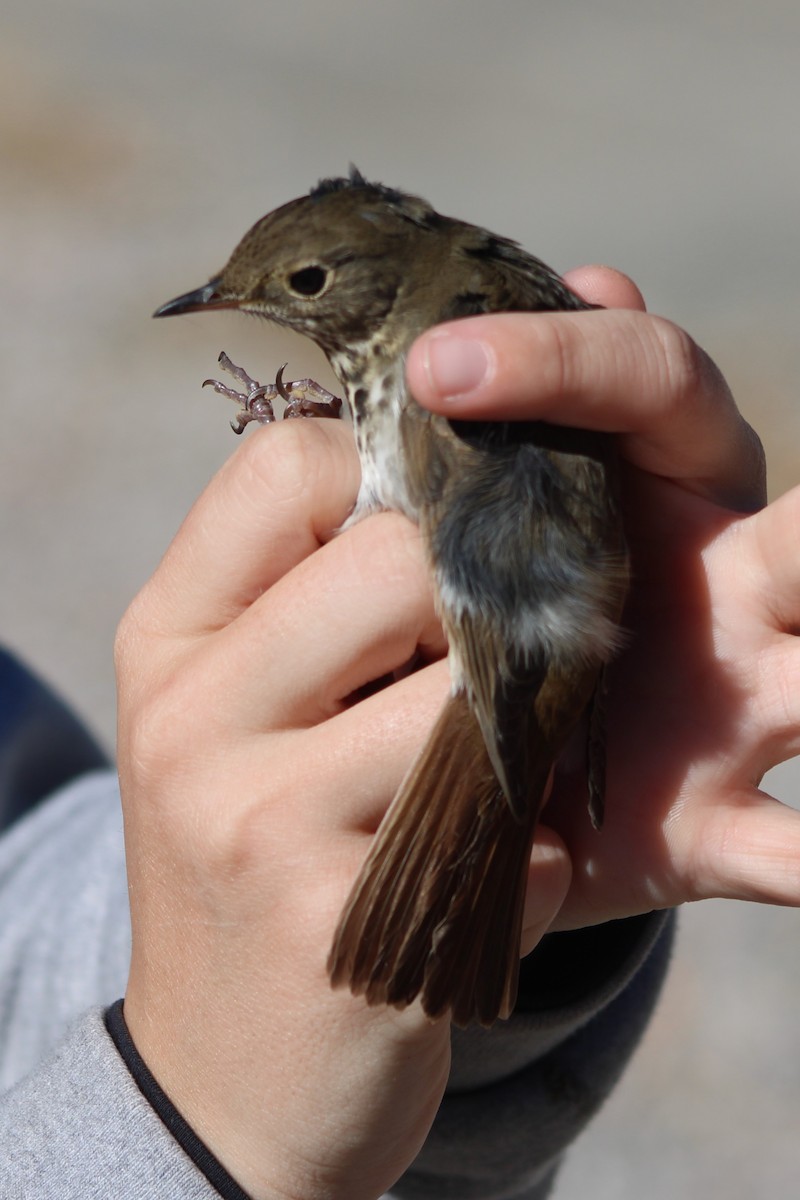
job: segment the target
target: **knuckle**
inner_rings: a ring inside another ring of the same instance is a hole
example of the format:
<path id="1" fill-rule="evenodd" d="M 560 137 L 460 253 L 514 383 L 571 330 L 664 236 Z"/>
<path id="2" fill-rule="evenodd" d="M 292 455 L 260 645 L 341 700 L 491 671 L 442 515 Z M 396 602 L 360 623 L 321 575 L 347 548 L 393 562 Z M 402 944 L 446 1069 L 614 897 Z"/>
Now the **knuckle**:
<path id="1" fill-rule="evenodd" d="M 118 698 L 118 736 L 121 754 L 138 778 L 149 779 L 157 763 L 165 772 L 173 761 L 184 761 L 198 741 L 195 723 L 186 719 L 197 703 L 197 673 L 177 646 L 161 638 L 148 624 L 149 610 L 145 588 L 133 601 L 121 619 L 115 636 L 114 651 Z"/>
<path id="2" fill-rule="evenodd" d="M 337 426 L 338 422 L 319 420 L 290 420 L 268 426 L 253 437 L 242 448 L 240 486 L 248 497 L 266 494 L 271 503 L 292 504 L 311 491 L 321 475 L 330 475 L 331 481 L 336 478 L 335 468 L 337 460 L 345 451 L 341 430 L 327 426 Z"/>
<path id="3" fill-rule="evenodd" d="M 760 701 L 758 713 L 762 738 L 769 743 L 780 746 L 779 758 L 783 757 L 787 741 L 796 745 L 798 738 L 798 688 L 800 684 L 800 670 L 792 670 L 792 664 L 787 665 L 784 655 L 784 646 L 772 647 L 762 655 L 758 665 L 758 678 L 757 695 Z"/>
<path id="4" fill-rule="evenodd" d="M 767 469 L 766 456 L 763 444 L 758 434 L 746 421 L 742 420 L 743 465 L 741 473 L 742 485 L 741 489 L 740 506 L 744 511 L 754 511 L 764 506 L 767 501 Z"/>
<path id="5" fill-rule="evenodd" d="M 113 648 L 113 658 L 117 677 L 124 676 L 131 664 L 136 658 L 140 652 L 144 635 L 143 630 L 143 609 L 142 592 L 131 602 L 119 622 L 115 634 Z"/>
<path id="6" fill-rule="evenodd" d="M 580 381 L 576 379 L 576 372 L 583 363 L 582 355 L 576 352 L 575 339 L 582 335 L 577 323 L 554 320 L 537 323 L 535 328 L 539 344 L 537 348 L 537 357 L 543 369 L 542 379 L 547 395 L 558 396 L 568 395 L 580 387 Z"/>
<path id="7" fill-rule="evenodd" d="M 740 413 L 724 376 L 710 357 L 683 329 L 664 318 L 650 318 L 655 333 L 658 358 L 656 365 L 662 419 L 673 417 L 685 422 L 694 419 L 701 436 L 708 438 L 712 428 L 720 473 L 717 489 L 720 500 L 734 508 L 750 511 L 764 504 L 766 493 L 766 467 L 764 451 L 759 437 Z"/>
<path id="8" fill-rule="evenodd" d="M 128 697 L 120 710 L 120 741 L 124 746 L 124 755 L 128 770 L 137 780 L 145 794 L 159 794 L 172 786 L 176 778 L 186 778 L 188 766 L 209 743 L 209 729 L 198 730 L 197 723 L 187 716 L 197 707 L 197 681 L 193 672 L 164 669 L 157 678 L 149 677 L 147 687 Z"/>
<path id="9" fill-rule="evenodd" d="M 655 335 L 656 365 L 657 377 L 660 383 L 660 392 L 671 408 L 677 409 L 709 390 L 712 383 L 717 387 L 721 382 L 723 391 L 727 394 L 727 387 L 709 357 L 685 331 L 666 318 L 653 317 L 648 319 Z"/>

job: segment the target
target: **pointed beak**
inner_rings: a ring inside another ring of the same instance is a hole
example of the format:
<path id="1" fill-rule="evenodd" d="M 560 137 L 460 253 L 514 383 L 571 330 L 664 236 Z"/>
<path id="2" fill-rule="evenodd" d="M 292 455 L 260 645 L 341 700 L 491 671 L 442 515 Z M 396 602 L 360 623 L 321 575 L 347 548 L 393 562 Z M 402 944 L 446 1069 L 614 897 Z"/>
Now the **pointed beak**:
<path id="1" fill-rule="evenodd" d="M 219 290 L 219 278 L 215 278 L 202 287 L 174 298 L 161 306 L 153 313 L 153 317 L 163 317 L 213 309 L 238 307 L 237 299 L 224 297 Z"/>

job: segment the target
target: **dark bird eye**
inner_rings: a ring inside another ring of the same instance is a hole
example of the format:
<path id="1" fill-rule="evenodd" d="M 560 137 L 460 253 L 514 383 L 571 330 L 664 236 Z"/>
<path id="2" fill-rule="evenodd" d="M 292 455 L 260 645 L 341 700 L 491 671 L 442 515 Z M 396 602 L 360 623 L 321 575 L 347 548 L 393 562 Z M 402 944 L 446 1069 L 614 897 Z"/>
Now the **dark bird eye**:
<path id="1" fill-rule="evenodd" d="M 327 272 L 321 267 L 314 264 L 294 272 L 289 278 L 289 285 L 294 292 L 304 296 L 314 296 L 319 294 L 324 288 L 327 281 Z"/>

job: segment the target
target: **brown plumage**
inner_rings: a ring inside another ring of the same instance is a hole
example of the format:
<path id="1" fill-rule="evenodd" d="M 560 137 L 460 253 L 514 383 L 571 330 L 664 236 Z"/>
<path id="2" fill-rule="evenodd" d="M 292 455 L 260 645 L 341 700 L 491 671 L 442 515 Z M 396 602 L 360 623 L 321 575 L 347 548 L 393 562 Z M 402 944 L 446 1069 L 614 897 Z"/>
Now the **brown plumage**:
<path id="1" fill-rule="evenodd" d="M 346 983 L 372 1003 L 407 1004 L 418 997 L 432 1018 L 448 1012 L 458 1024 L 489 1023 L 512 1010 L 515 997 L 527 862 L 551 767 L 585 712 L 589 717 L 588 775 L 593 815 L 599 820 L 603 799 L 602 675 L 613 649 L 627 584 L 626 556 L 618 506 L 614 444 L 610 436 L 539 423 L 450 422 L 419 407 L 404 387 L 403 357 L 419 332 L 443 320 L 489 311 L 537 311 L 587 308 L 550 269 L 508 240 L 438 214 L 425 201 L 366 181 L 355 172 L 347 180 L 333 180 L 262 219 L 243 239 L 225 268 L 204 287 L 164 305 L 157 316 L 215 307 L 239 307 L 308 334 L 325 350 L 347 393 L 362 467 L 362 483 L 352 522 L 382 506 L 403 512 L 419 524 L 431 563 L 440 615 L 450 644 L 451 696 L 380 827 L 339 922 L 328 964 L 333 984 Z"/>

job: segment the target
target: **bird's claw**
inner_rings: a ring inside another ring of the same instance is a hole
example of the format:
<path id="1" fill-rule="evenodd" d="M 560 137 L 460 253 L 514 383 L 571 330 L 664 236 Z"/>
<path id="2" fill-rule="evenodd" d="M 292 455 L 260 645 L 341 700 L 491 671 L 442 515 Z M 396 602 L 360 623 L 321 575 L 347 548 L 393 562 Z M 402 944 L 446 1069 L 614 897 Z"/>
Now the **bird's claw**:
<path id="1" fill-rule="evenodd" d="M 274 384 L 263 385 L 253 378 L 242 368 L 233 363 L 224 351 L 219 354 L 218 361 L 221 367 L 246 387 L 247 391 L 238 391 L 217 380 L 206 379 L 202 386 L 211 386 L 217 393 L 225 396 L 240 405 L 240 410 L 230 424 L 235 433 L 240 434 L 251 421 L 266 424 L 277 420 L 272 402 L 278 398 L 284 401 L 283 419 L 306 417 L 338 418 L 341 413 L 342 401 L 310 378 L 284 383 L 283 372 L 287 364 L 283 364 L 278 370 Z"/>

